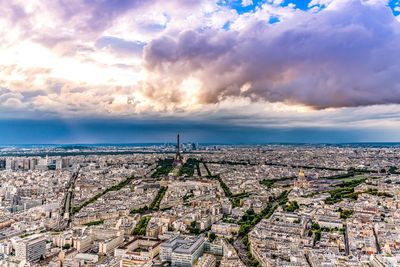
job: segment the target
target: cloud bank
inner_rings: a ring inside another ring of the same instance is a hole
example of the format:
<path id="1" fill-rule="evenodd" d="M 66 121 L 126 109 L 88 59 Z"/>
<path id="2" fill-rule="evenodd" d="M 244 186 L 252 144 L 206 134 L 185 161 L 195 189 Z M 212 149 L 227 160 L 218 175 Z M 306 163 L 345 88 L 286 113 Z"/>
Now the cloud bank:
<path id="1" fill-rule="evenodd" d="M 238 29 L 226 30 L 217 29 L 195 30 L 183 30 L 176 36 L 162 36 L 146 45 L 144 55 L 145 65 L 154 78 L 145 83 L 145 94 L 150 97 L 159 96 L 160 100 L 166 97 L 172 102 L 181 101 L 179 88 L 189 77 L 199 82 L 198 95 L 200 103 L 217 103 L 230 96 L 247 97 L 256 101 L 279 102 L 301 104 L 317 108 L 362 106 L 378 104 L 400 103 L 400 25 L 387 6 L 380 2 L 354 1 L 334 1 L 321 11 L 293 12 L 290 18 L 276 24 L 267 24 L 263 15 Z M 259 13 L 265 12 L 260 8 Z"/>
<path id="2" fill-rule="evenodd" d="M 312 126 L 317 122 L 328 127 L 334 125 L 400 125 L 397 115 L 400 100 L 400 38 L 399 2 L 376 0 L 312 0 L 307 8 L 297 8 L 295 2 L 288 4 L 284 1 L 236 1 L 202 0 L 169 1 L 109 0 L 97 1 L 65 0 L 1 1 L 0 12 L 5 15 L 0 18 L 0 118 L 73 118 L 77 117 L 96 118 L 135 118 L 212 120 L 236 125 L 297 127 Z"/>

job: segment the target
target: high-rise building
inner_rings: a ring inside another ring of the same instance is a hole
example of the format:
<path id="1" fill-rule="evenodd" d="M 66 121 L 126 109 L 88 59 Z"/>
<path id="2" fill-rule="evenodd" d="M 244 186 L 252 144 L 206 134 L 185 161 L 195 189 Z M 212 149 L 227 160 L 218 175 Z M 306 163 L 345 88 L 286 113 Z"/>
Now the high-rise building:
<path id="1" fill-rule="evenodd" d="M 30 170 L 30 162 L 29 158 L 23 158 L 22 161 L 22 166 L 23 170 Z"/>
<path id="2" fill-rule="evenodd" d="M 192 151 L 193 150 L 197 150 L 197 144 L 196 143 L 192 143 L 191 146 Z"/>
<path id="3" fill-rule="evenodd" d="M 49 159 L 47 155 L 45 158 L 39 158 L 38 163 L 36 167 L 36 169 L 41 170 L 48 170 L 49 166 Z"/>
<path id="4" fill-rule="evenodd" d="M 15 250 L 16 250 L 15 254 L 18 259 L 25 260 L 29 262 L 35 261 L 41 258 L 45 254 L 46 250 L 46 242 L 45 238 L 41 235 L 32 235 L 20 240 L 16 242 L 16 245 Z"/>
<path id="5" fill-rule="evenodd" d="M 6 169 L 9 170 L 15 170 L 16 168 L 16 162 L 15 160 L 11 158 L 7 158 L 6 161 Z"/>
<path id="6" fill-rule="evenodd" d="M 69 163 L 69 159 L 67 158 L 58 158 L 60 159 L 56 159 L 56 169 L 63 169 L 68 167 Z"/>
<path id="7" fill-rule="evenodd" d="M 38 163 L 38 160 L 35 158 L 31 158 L 30 161 L 30 169 L 33 170 L 35 169 Z"/>
<path id="8" fill-rule="evenodd" d="M 6 167 L 6 160 L 4 159 L 0 159 L 0 169 L 5 169 Z"/>

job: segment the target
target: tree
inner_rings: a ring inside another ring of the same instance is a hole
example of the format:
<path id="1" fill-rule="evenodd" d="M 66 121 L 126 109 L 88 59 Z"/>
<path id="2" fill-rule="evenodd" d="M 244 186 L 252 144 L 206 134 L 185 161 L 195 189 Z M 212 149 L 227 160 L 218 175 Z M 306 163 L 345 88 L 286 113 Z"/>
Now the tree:
<path id="1" fill-rule="evenodd" d="M 216 238 L 216 234 L 212 232 L 209 233 L 209 238 L 210 242 L 213 242 Z"/>
<path id="2" fill-rule="evenodd" d="M 192 221 L 190 226 L 189 229 L 190 233 L 195 234 L 196 234 L 196 235 L 200 233 L 200 228 L 199 230 L 198 223 L 196 221 Z"/>
<path id="3" fill-rule="evenodd" d="M 320 225 L 317 223 L 313 223 L 312 225 L 312 229 L 315 230 L 319 230 L 320 229 Z"/>

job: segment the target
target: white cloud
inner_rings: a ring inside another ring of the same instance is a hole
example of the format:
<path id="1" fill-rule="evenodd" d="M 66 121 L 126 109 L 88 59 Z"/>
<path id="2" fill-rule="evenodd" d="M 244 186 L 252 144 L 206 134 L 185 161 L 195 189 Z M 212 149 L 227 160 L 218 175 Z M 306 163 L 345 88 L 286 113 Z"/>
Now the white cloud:
<path id="1" fill-rule="evenodd" d="M 253 1 L 251 0 L 242 0 L 242 6 L 245 7 L 253 5 Z"/>

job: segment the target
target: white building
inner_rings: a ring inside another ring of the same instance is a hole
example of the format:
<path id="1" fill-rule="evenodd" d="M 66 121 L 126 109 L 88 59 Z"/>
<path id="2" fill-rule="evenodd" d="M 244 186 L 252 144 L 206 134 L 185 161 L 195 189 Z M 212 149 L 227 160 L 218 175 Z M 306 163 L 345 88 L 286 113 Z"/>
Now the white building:
<path id="1" fill-rule="evenodd" d="M 163 262 L 170 262 L 172 267 L 189 267 L 193 266 L 194 262 L 203 254 L 204 248 L 204 236 L 201 235 L 197 237 L 175 237 L 161 244 L 160 253 L 160 257 Z"/>
<path id="2" fill-rule="evenodd" d="M 45 254 L 46 250 L 46 242 L 45 238 L 41 235 L 33 235 L 17 241 L 16 244 L 15 248 L 16 252 L 16 258 L 23 260 L 25 260 L 29 262 L 34 261 L 39 259 Z"/>

